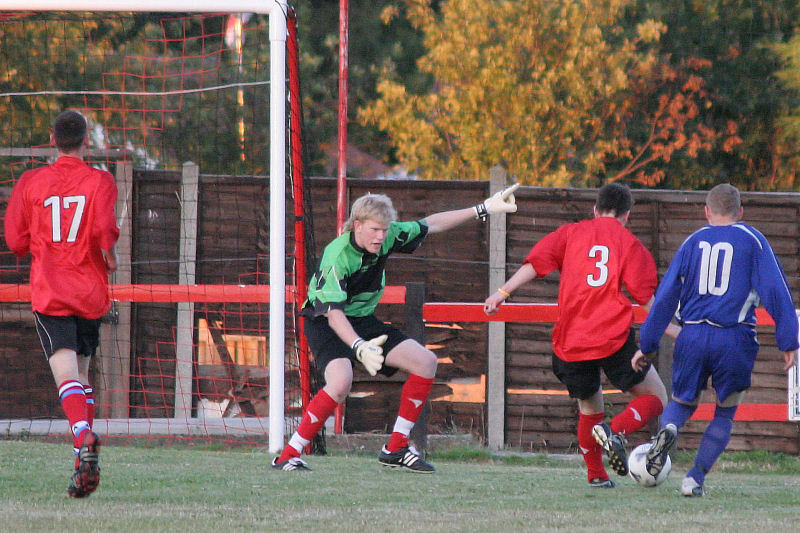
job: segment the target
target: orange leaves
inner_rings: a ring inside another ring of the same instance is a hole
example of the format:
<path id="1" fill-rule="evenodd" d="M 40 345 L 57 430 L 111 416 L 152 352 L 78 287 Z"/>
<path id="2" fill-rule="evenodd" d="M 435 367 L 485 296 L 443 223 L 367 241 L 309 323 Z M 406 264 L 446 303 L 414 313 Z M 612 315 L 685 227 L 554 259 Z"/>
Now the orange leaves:
<path id="1" fill-rule="evenodd" d="M 741 142 L 732 123 L 720 132 L 704 121 L 712 101 L 703 76 L 712 63 L 703 58 L 688 58 L 679 62 L 658 53 L 658 41 L 667 30 L 663 23 L 650 20 L 637 25 L 635 33 L 625 32 L 624 11 L 630 1 L 519 0 L 512 2 L 457 0 L 439 3 L 440 11 L 434 11 L 426 0 L 404 0 L 405 12 L 414 26 L 422 30 L 427 51 L 417 65 L 435 80 L 431 95 L 409 95 L 399 81 L 384 81 L 379 87 L 380 98 L 359 111 L 362 122 L 378 126 L 390 135 L 399 159 L 408 170 L 427 178 L 485 179 L 485 170 L 501 160 L 523 184 L 583 186 L 597 182 L 597 177 L 634 180 L 646 185 L 655 185 L 665 178 L 664 168 L 678 157 L 695 158 L 712 149 L 734 150 Z M 384 14 L 396 17 L 396 10 Z"/>
<path id="2" fill-rule="evenodd" d="M 670 64 L 667 58 L 663 58 L 654 68 L 637 71 L 632 84 L 634 89 L 629 95 L 625 107 L 631 111 L 624 134 L 626 141 L 619 144 L 626 149 L 608 153 L 609 163 L 622 166 L 613 179 L 629 179 L 647 186 L 656 185 L 666 176 L 662 167 L 680 154 L 684 157 L 697 158 L 703 151 L 711 151 L 717 146 L 728 152 L 734 150 L 742 141 L 736 134 L 738 128 L 735 122 L 729 121 L 723 131 L 718 131 L 704 122 L 701 110 L 709 108 L 711 104 L 705 81 L 700 72 L 712 64 L 705 59 L 688 58 L 678 64 Z M 647 125 L 646 129 L 634 125 Z"/>

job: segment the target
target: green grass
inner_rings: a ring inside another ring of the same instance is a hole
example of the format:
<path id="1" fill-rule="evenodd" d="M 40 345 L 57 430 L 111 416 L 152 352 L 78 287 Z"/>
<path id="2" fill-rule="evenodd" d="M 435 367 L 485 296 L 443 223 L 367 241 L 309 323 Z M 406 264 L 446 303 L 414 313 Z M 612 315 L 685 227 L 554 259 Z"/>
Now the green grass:
<path id="1" fill-rule="evenodd" d="M 690 454 L 677 454 L 672 476 L 661 486 L 650 490 L 638 487 L 630 479 L 613 476 L 618 483 L 617 490 L 589 489 L 581 459 L 571 456 L 506 454 L 495 455 L 481 449 L 465 448 L 435 454 L 430 458 L 439 471 L 432 475 L 419 475 L 382 468 L 373 455 L 336 453 L 326 457 L 308 457 L 312 473 L 272 471 L 268 465 L 271 457 L 263 450 L 237 450 L 225 452 L 194 449 L 106 446 L 101 453 L 102 481 L 97 493 L 84 500 L 70 500 L 66 494 L 71 458 L 71 446 L 30 441 L 0 441 L 0 530 L 32 532 L 177 531 L 193 533 L 247 531 L 370 532 L 615 531 L 779 531 L 796 529 L 800 504 L 800 458 L 759 453 L 723 455 L 719 468 L 710 474 L 706 484 L 709 494 L 705 499 L 685 499 L 678 494 L 679 483 L 691 460 Z"/>

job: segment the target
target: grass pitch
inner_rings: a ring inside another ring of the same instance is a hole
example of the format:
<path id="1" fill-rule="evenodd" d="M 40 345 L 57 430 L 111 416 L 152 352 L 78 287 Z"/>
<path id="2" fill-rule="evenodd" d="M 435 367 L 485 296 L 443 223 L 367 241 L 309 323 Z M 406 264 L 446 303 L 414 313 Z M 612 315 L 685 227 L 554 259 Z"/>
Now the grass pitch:
<path id="1" fill-rule="evenodd" d="M 784 531 L 797 529 L 800 506 L 800 458 L 765 454 L 726 454 L 706 482 L 708 497 L 700 499 L 683 498 L 678 491 L 681 479 L 690 465 L 691 455 L 677 454 L 671 477 L 659 487 L 645 490 L 630 479 L 615 476 L 616 490 L 590 489 L 580 458 L 542 455 L 497 456 L 475 448 L 445 452 L 430 456 L 438 471 L 430 476 L 383 468 L 372 454 L 343 454 L 307 457 L 313 473 L 271 471 L 270 456 L 263 450 L 221 452 L 192 449 L 107 446 L 101 452 L 102 481 L 96 493 L 84 500 L 71 500 L 66 493 L 72 459 L 70 445 L 25 441 L 0 441 L 0 531 L 46 532 L 217 532 L 224 531 L 381 532 L 658 531 Z"/>

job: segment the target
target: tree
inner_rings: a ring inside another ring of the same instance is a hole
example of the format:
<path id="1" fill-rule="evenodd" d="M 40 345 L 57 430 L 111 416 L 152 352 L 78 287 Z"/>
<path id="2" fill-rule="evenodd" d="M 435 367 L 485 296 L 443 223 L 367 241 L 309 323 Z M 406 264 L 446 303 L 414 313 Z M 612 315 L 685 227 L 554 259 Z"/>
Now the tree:
<path id="1" fill-rule="evenodd" d="M 707 187 L 725 181 L 733 183 L 744 190 L 794 190 L 797 186 L 798 166 L 790 160 L 797 151 L 797 145 L 786 144 L 780 120 L 789 110 L 796 95 L 778 82 L 776 75 L 782 62 L 772 45 L 787 42 L 800 23 L 800 4 L 795 0 L 640 0 L 635 7 L 635 17 L 653 18 L 664 23 L 668 28 L 660 40 L 662 55 L 668 58 L 672 66 L 693 58 L 709 62 L 704 78 L 711 105 L 700 107 L 700 120 L 709 127 L 724 131 L 730 123 L 736 124 L 741 141 L 732 151 L 726 151 L 720 143 L 694 161 L 676 156 L 664 168 L 667 175 L 662 185 L 676 188 Z"/>
<path id="2" fill-rule="evenodd" d="M 723 131 L 717 131 L 704 124 L 701 110 L 712 106 L 711 94 L 707 90 L 702 73 L 710 69 L 712 62 L 691 58 L 678 64 L 674 65 L 663 59 L 653 68 L 649 68 L 642 72 L 632 71 L 630 92 L 623 98 L 621 106 L 627 109 L 619 115 L 625 119 L 625 128 L 615 150 L 608 150 L 606 168 L 611 180 L 628 179 L 646 186 L 656 186 L 664 182 L 674 156 L 681 156 L 685 160 L 696 160 L 701 153 L 718 149 L 730 154 L 742 141 L 738 134 L 738 125 L 733 121 L 728 121 Z M 698 185 L 683 177 L 683 187 L 694 188 Z"/>
<path id="3" fill-rule="evenodd" d="M 353 144 L 391 164 L 396 162 L 392 153 L 392 147 L 385 133 L 372 126 L 358 123 L 355 110 L 377 97 L 376 84 L 379 77 L 392 76 L 400 78 L 414 90 L 429 90 L 432 85 L 430 76 L 417 70 L 416 61 L 424 52 L 421 33 L 405 19 L 397 18 L 384 24 L 378 15 L 384 7 L 391 5 L 395 0 L 349 0 L 348 136 L 348 143 Z M 335 144 L 338 126 L 339 0 L 311 0 L 298 5 L 298 27 L 305 138 L 309 140 L 307 168 L 310 175 L 327 172 L 326 148 Z M 349 171 L 350 175 L 358 171 L 351 165 Z"/>
<path id="4" fill-rule="evenodd" d="M 784 116 L 779 121 L 779 133 L 778 156 L 785 166 L 792 170 L 791 174 L 795 180 L 800 179 L 800 33 L 796 33 L 788 43 L 774 45 L 774 49 L 784 61 L 784 68 L 777 72 L 777 76 L 788 90 L 789 96 L 792 100 L 789 108 Z"/>
<path id="5" fill-rule="evenodd" d="M 437 14 L 424 0 L 405 0 L 406 16 L 425 36 L 426 55 L 419 61 L 419 69 L 436 78 L 435 92 L 414 95 L 403 83 L 385 78 L 378 85 L 379 98 L 361 110 L 360 119 L 389 132 L 400 160 L 411 170 L 429 179 L 485 179 L 487 168 L 501 162 L 523 183 L 557 186 L 588 185 L 615 179 L 639 180 L 650 185 L 661 178 L 650 166 L 655 160 L 668 160 L 677 150 L 695 155 L 721 136 L 710 128 L 688 131 L 697 115 L 698 100 L 704 99 L 701 78 L 689 75 L 692 65 L 669 69 L 660 60 L 653 45 L 667 28 L 652 20 L 644 20 L 628 30 L 620 24 L 632 1 L 553 0 L 487 1 L 449 0 Z M 658 105 L 648 111 L 647 104 L 654 96 Z"/>
<path id="6" fill-rule="evenodd" d="M 48 146 L 51 122 L 58 112 L 69 107 L 82 110 L 88 115 L 94 148 L 120 147 L 132 150 L 135 165 L 175 169 L 188 160 L 196 162 L 205 173 L 266 173 L 268 137 L 268 113 L 262 97 L 269 92 L 266 84 L 245 90 L 245 105 L 238 104 L 236 91 L 226 90 L 181 93 L 181 89 L 196 89 L 266 78 L 269 39 L 253 39 L 243 50 L 243 67 L 239 69 L 234 52 L 226 47 L 222 38 L 226 16 L 216 15 L 103 14 L 99 13 L 26 13 L 0 22 L 0 113 L 8 119 L 0 123 L 0 135 L 4 147 Z M 246 138 L 248 157 L 243 158 L 235 123 L 246 112 L 249 125 Z M 269 35 L 266 17 L 254 17 L 250 24 L 251 34 Z M 5 175 L 13 175 L 25 163 L 16 158 L 4 159 L 12 169 Z M 152 92 L 150 96 L 118 94 L 122 92 Z"/>

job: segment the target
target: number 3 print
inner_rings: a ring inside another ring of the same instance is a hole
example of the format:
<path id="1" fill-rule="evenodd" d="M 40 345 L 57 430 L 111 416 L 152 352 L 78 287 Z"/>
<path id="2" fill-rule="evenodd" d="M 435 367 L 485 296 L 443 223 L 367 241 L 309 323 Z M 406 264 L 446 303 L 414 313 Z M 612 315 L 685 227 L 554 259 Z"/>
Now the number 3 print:
<path id="1" fill-rule="evenodd" d="M 599 271 L 596 277 L 593 274 L 587 275 L 587 282 L 589 286 L 595 287 L 599 287 L 605 284 L 608 280 L 608 269 L 607 264 L 609 260 L 609 250 L 607 246 L 601 245 L 595 245 L 589 250 L 588 257 L 596 259 L 599 255 L 599 260 L 596 261 L 595 265 Z"/>

